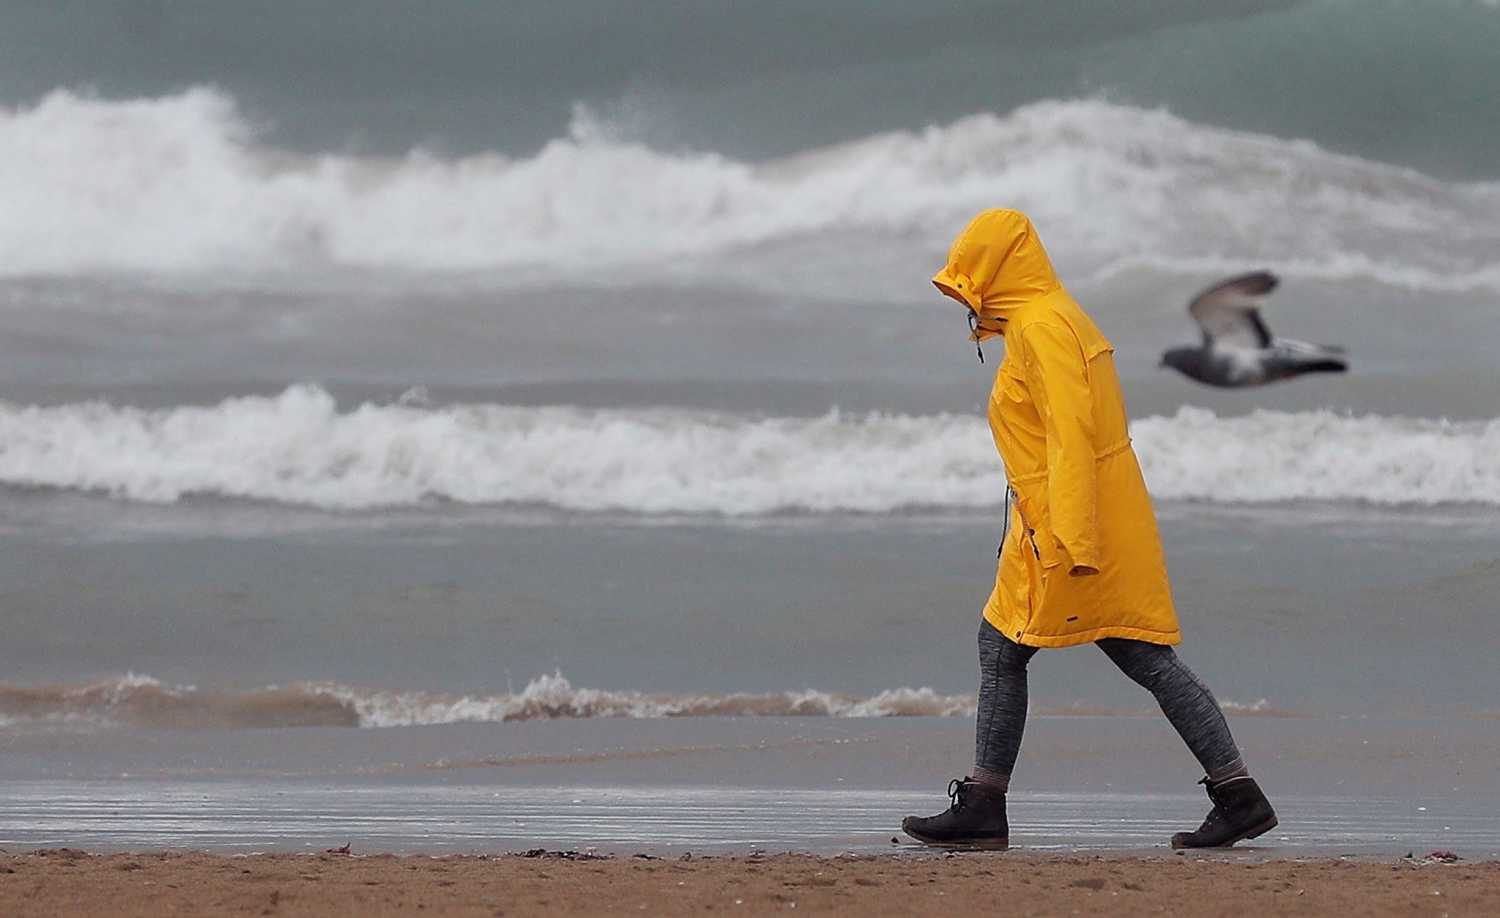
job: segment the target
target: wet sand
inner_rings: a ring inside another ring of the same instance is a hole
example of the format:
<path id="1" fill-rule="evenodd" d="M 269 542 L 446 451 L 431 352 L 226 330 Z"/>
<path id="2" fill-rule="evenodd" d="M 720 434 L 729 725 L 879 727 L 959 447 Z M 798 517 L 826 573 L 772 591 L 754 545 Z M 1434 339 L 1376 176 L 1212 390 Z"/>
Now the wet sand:
<path id="1" fill-rule="evenodd" d="M 176 849 L 224 853 L 315 853 L 351 842 L 363 853 L 468 855 L 592 846 L 615 855 L 745 855 L 751 851 L 888 854 L 902 816 L 943 809 L 948 779 L 963 774 L 974 728 L 967 718 L 786 718 L 589 719 L 358 730 L 327 728 L 218 731 L 14 731 L 0 738 L 0 847 L 15 851 L 66 846 L 100 852 Z M 1256 843 L 1279 858 L 1388 857 L 1448 848 L 1473 861 L 1500 859 L 1500 737 L 1491 718 L 1295 718 L 1235 717 L 1235 732 L 1282 817 L 1282 825 Z M 1202 819 L 1209 803 L 1195 782 L 1201 774 L 1163 717 L 1035 716 L 1009 805 L 1014 844 L 1034 853 L 1148 852 Z"/>
<path id="2" fill-rule="evenodd" d="M 203 853 L 89 854 L 72 848 L 0 854 L 0 913 L 9 916 L 159 916 L 163 915 L 380 916 L 394 915 L 457 916 L 644 914 L 654 915 L 747 914 L 951 915 L 995 912 L 1030 914 L 1195 915 L 1472 915 L 1500 913 L 1500 862 L 1473 863 L 1426 857 L 1374 860 L 1264 860 L 1252 853 L 1128 856 L 1053 856 L 1013 853 L 918 854 L 820 857 L 797 855 L 647 859 L 638 857 L 570 858 L 558 854 L 442 857 L 344 854 L 227 856 Z"/>

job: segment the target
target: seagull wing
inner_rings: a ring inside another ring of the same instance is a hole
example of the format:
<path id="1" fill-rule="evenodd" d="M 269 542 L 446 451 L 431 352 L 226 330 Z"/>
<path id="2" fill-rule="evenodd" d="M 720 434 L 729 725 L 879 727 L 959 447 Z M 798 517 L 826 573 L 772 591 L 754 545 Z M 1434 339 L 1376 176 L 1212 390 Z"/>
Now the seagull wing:
<path id="1" fill-rule="evenodd" d="M 1277 277 L 1269 272 L 1259 271 L 1223 280 L 1198 294 L 1189 304 L 1189 312 L 1201 329 L 1206 345 L 1221 344 L 1237 347 L 1262 349 L 1271 346 L 1272 336 L 1259 314 L 1258 307 L 1278 283 Z"/>

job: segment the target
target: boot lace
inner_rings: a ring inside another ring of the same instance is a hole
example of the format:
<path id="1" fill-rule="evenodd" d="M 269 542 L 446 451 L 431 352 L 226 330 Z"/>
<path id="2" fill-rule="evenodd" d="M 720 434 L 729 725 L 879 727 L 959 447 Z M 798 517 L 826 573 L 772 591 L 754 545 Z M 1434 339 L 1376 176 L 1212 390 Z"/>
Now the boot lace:
<path id="1" fill-rule="evenodd" d="M 1206 777 L 1197 782 L 1205 786 L 1208 795 L 1215 808 L 1227 813 L 1231 809 L 1229 800 L 1225 792 L 1226 786 L 1237 779 L 1231 779 L 1215 784 Z"/>
<path id="2" fill-rule="evenodd" d="M 967 788 L 973 783 L 969 778 L 951 780 L 947 790 L 951 803 L 950 809 L 955 812 L 962 809 L 965 804 Z"/>

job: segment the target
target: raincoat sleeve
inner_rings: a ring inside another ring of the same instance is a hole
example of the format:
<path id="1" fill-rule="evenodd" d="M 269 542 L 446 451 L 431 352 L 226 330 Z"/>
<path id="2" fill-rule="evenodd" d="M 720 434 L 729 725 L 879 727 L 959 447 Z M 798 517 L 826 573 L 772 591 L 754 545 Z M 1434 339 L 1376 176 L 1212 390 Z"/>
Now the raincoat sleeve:
<path id="1" fill-rule="evenodd" d="M 1099 565 L 1096 507 L 1097 499 L 1096 460 L 1092 399 L 1086 362 L 1081 346 L 1070 329 L 1039 322 L 1022 330 L 1022 357 L 1027 386 L 1045 426 L 1048 475 L 1048 503 L 1052 532 L 1077 573 L 1097 572 Z"/>

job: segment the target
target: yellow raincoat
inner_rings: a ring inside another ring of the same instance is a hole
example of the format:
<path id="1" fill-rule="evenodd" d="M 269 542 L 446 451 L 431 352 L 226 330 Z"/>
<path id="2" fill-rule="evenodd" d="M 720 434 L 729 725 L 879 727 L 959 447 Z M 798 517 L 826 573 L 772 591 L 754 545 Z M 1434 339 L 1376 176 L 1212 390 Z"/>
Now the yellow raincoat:
<path id="1" fill-rule="evenodd" d="M 953 243 L 946 266 L 932 279 L 940 291 L 972 308 L 983 320 L 976 338 L 1005 335 L 1005 356 L 996 373 L 988 410 L 990 427 L 1015 496 L 1008 533 L 1001 548 L 995 585 L 983 616 L 1007 638 L 1030 647 L 1064 647 L 1116 636 L 1172 645 L 1181 637 L 1152 506 L 1128 434 L 1125 406 L 1108 341 L 1060 283 L 1029 219 L 1017 210 L 988 210 L 976 216 Z"/>

